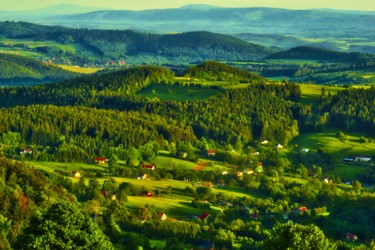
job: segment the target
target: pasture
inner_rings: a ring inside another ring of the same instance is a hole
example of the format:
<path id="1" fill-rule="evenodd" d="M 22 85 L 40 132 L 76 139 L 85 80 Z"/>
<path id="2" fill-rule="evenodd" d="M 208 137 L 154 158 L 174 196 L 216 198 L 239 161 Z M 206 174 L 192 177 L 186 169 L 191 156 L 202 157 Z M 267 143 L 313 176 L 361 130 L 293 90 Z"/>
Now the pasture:
<path id="1" fill-rule="evenodd" d="M 195 100 L 204 100 L 221 92 L 222 91 L 216 88 L 204 87 L 195 86 L 181 85 L 154 84 L 150 84 L 149 86 L 141 90 L 138 94 L 149 98 L 156 98 L 160 100 L 174 100 L 178 101 Z"/>
<path id="2" fill-rule="evenodd" d="M 92 74 L 97 72 L 101 70 L 102 70 L 102 68 L 98 68 L 82 67 L 70 65 L 64 65 L 58 64 L 60 65 L 54 65 L 66 70 L 73 72 L 84 74 Z"/>
<path id="3" fill-rule="evenodd" d="M 301 92 L 301 100 L 300 98 L 301 103 L 306 104 L 317 103 L 319 100 L 321 96 L 323 86 L 325 89 L 325 93 L 327 96 L 329 92 L 331 95 L 335 95 L 336 93 L 345 89 L 344 87 L 326 86 L 322 85 L 308 84 L 300 84 Z"/>
<path id="4" fill-rule="evenodd" d="M 366 156 L 373 156 L 375 151 L 375 142 L 362 142 L 360 138 L 364 135 L 353 133 L 355 134 L 346 133 L 344 137 L 340 138 L 336 136 L 338 130 L 331 129 L 325 132 L 319 133 L 304 133 L 292 141 L 292 144 L 298 144 L 302 148 L 308 148 L 313 151 L 320 149 L 327 153 L 332 154 L 338 163 L 333 169 L 326 172 L 327 175 L 340 176 L 340 178 L 356 179 L 357 174 L 362 174 L 366 172 L 371 163 L 358 163 L 344 164 L 342 160 L 346 157 L 352 157 L 357 155 Z"/>

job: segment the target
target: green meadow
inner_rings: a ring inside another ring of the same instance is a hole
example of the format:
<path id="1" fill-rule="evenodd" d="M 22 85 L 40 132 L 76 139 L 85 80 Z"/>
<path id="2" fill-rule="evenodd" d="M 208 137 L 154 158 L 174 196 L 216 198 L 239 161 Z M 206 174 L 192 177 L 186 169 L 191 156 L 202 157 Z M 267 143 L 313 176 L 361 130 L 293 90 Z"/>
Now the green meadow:
<path id="1" fill-rule="evenodd" d="M 355 133 L 345 133 L 345 137 L 341 138 L 337 137 L 338 130 L 331 129 L 325 132 L 319 133 L 306 133 L 302 134 L 294 140 L 293 140 L 291 144 L 297 144 L 303 148 L 308 148 L 313 151 L 321 149 L 325 152 L 333 155 L 337 163 L 334 168 L 326 172 L 327 175 L 338 176 L 342 178 L 356 179 L 356 175 L 365 173 L 370 165 L 366 163 L 357 163 L 345 164 L 342 160 L 346 157 L 350 157 L 358 155 L 369 156 L 373 156 L 375 151 L 375 142 L 362 142 L 361 138 L 364 135 Z"/>

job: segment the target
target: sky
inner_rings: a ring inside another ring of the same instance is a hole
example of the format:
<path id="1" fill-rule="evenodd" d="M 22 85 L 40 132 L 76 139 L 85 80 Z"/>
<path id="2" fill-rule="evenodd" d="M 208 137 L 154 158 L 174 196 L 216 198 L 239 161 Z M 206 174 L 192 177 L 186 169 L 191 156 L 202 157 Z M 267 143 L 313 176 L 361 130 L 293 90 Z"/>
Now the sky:
<path id="1" fill-rule="evenodd" d="M 108 9 L 139 10 L 146 9 L 176 8 L 190 4 L 206 4 L 225 7 L 273 7 L 291 9 L 305 9 L 328 8 L 347 10 L 358 10 L 375 11 L 375 0 L 224 0 L 144 0 L 78 0 L 15 0 L 11 1 L 7 0 L 0 0 L 0 10 L 25 10 L 36 9 L 61 4 L 77 4 L 85 6 L 98 7 L 102 7 Z"/>

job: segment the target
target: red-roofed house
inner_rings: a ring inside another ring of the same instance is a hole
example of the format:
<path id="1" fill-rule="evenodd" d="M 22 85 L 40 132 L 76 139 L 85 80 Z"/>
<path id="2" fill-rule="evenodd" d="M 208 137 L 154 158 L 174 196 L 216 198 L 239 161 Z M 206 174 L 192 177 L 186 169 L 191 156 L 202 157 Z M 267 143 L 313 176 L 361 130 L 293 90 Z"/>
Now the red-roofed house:
<path id="1" fill-rule="evenodd" d="M 32 150 L 29 148 L 25 148 L 20 150 L 20 154 L 32 154 Z"/>
<path id="2" fill-rule="evenodd" d="M 141 166 L 142 169 L 155 170 L 155 166 L 152 164 L 148 164 L 142 163 Z"/>
<path id="3" fill-rule="evenodd" d="M 216 150 L 214 149 L 211 149 L 207 150 L 207 155 L 210 156 L 215 156 L 216 154 Z"/>
<path id="4" fill-rule="evenodd" d="M 198 217 L 200 220 L 205 220 L 210 214 L 207 212 L 205 212 Z"/>
<path id="5" fill-rule="evenodd" d="M 107 160 L 109 159 L 101 157 L 97 157 L 93 159 L 95 160 L 94 161 L 98 163 L 99 164 L 103 164 L 109 161 Z"/>

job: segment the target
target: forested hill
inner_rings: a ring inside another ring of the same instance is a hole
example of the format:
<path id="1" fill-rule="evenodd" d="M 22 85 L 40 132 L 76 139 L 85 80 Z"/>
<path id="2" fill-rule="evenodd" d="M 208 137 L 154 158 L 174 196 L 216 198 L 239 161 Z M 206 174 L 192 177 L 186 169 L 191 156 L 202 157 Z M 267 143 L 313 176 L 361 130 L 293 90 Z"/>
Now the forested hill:
<path id="1" fill-rule="evenodd" d="M 310 60 L 322 60 L 329 61 L 352 62 L 356 62 L 360 60 L 370 59 L 375 60 L 375 55 L 355 52 L 346 53 L 348 52 L 340 52 L 321 48 L 306 46 L 299 46 L 286 51 L 279 52 L 265 57 L 268 59 L 287 59 Z"/>
<path id="2" fill-rule="evenodd" d="M 0 37 L 12 38 L 13 40 L 22 39 L 31 39 L 37 41 L 51 41 L 74 47 L 79 45 L 79 52 L 76 49 L 76 53 L 80 53 L 82 57 L 88 57 L 88 55 L 95 55 L 96 60 L 101 59 L 113 60 L 116 59 L 131 59 L 135 57 L 153 57 L 156 63 L 161 60 L 181 63 L 185 63 L 210 60 L 250 60 L 259 59 L 278 51 L 273 48 L 269 48 L 249 43 L 231 36 L 207 32 L 191 32 L 161 35 L 157 34 L 142 33 L 129 30 L 124 31 L 116 30 L 103 30 L 71 29 L 62 27 L 44 26 L 21 22 L 4 22 L 0 24 Z M 46 46 L 42 46 L 36 49 L 42 52 L 47 49 Z M 68 54 L 64 56 L 75 56 Z"/>
<path id="3" fill-rule="evenodd" d="M 219 80 L 219 81 L 242 82 L 265 82 L 265 79 L 257 75 L 245 70 L 234 67 L 232 67 L 222 63 L 211 61 L 205 62 L 199 65 L 190 67 L 184 71 L 185 76 L 189 77 L 215 81 Z"/>
<path id="4" fill-rule="evenodd" d="M 47 104 L 61 106 L 82 106 L 127 111 L 144 112 L 149 115 L 141 115 L 147 120 L 143 122 L 154 121 L 154 118 L 147 119 L 150 114 L 161 116 L 161 124 L 152 133 L 153 139 L 158 140 L 164 139 L 169 140 L 185 139 L 194 142 L 194 138 L 205 137 L 232 144 L 236 138 L 246 143 L 253 141 L 253 136 L 257 137 L 262 136 L 285 143 L 295 137 L 298 132 L 298 126 L 294 120 L 288 100 L 298 98 L 298 90 L 295 85 L 289 84 L 251 84 L 248 88 L 228 90 L 204 101 L 186 101 L 182 102 L 172 101 L 160 101 L 139 96 L 138 91 L 152 83 L 174 84 L 174 73 L 165 68 L 147 66 L 109 73 L 87 76 L 83 78 L 67 80 L 59 83 L 29 87 L 7 88 L 0 89 L 1 107 L 14 107 L 20 105 Z M 112 141 L 123 137 L 118 135 L 111 130 L 114 126 L 87 124 L 83 131 L 99 138 L 108 137 Z M 166 129 L 170 124 L 176 124 L 187 131 L 188 135 L 182 134 L 177 135 L 175 130 Z M 30 128 L 30 131 L 38 131 L 43 134 L 43 127 L 39 121 L 30 122 L 30 127 L 39 124 L 39 128 Z M 36 134 L 30 140 L 42 140 L 46 135 Z M 28 129 L 24 126 L 17 132 L 27 133 Z M 258 83 L 257 79 L 247 81 L 249 82 Z M 69 136 L 72 129 L 67 129 Z M 12 125 L 4 125 L 4 129 Z M 125 144 L 133 144 L 133 140 Z M 100 128 L 105 129 L 99 133 Z M 226 119 L 229 115 L 232 119 Z M 193 127 L 193 133 L 189 130 Z M 39 114 L 44 112 L 34 112 Z M 3 117 L 8 116 L 3 113 Z M 40 120 L 48 119 L 44 117 Z M 134 135 L 139 135 L 138 131 Z"/>
<path id="5" fill-rule="evenodd" d="M 79 74 L 64 70 L 55 66 L 50 66 L 42 63 L 35 60 L 20 56 L 4 54 L 0 54 L 0 85 L 26 84 L 46 82 L 50 81 L 51 82 L 74 77 L 79 75 Z"/>

